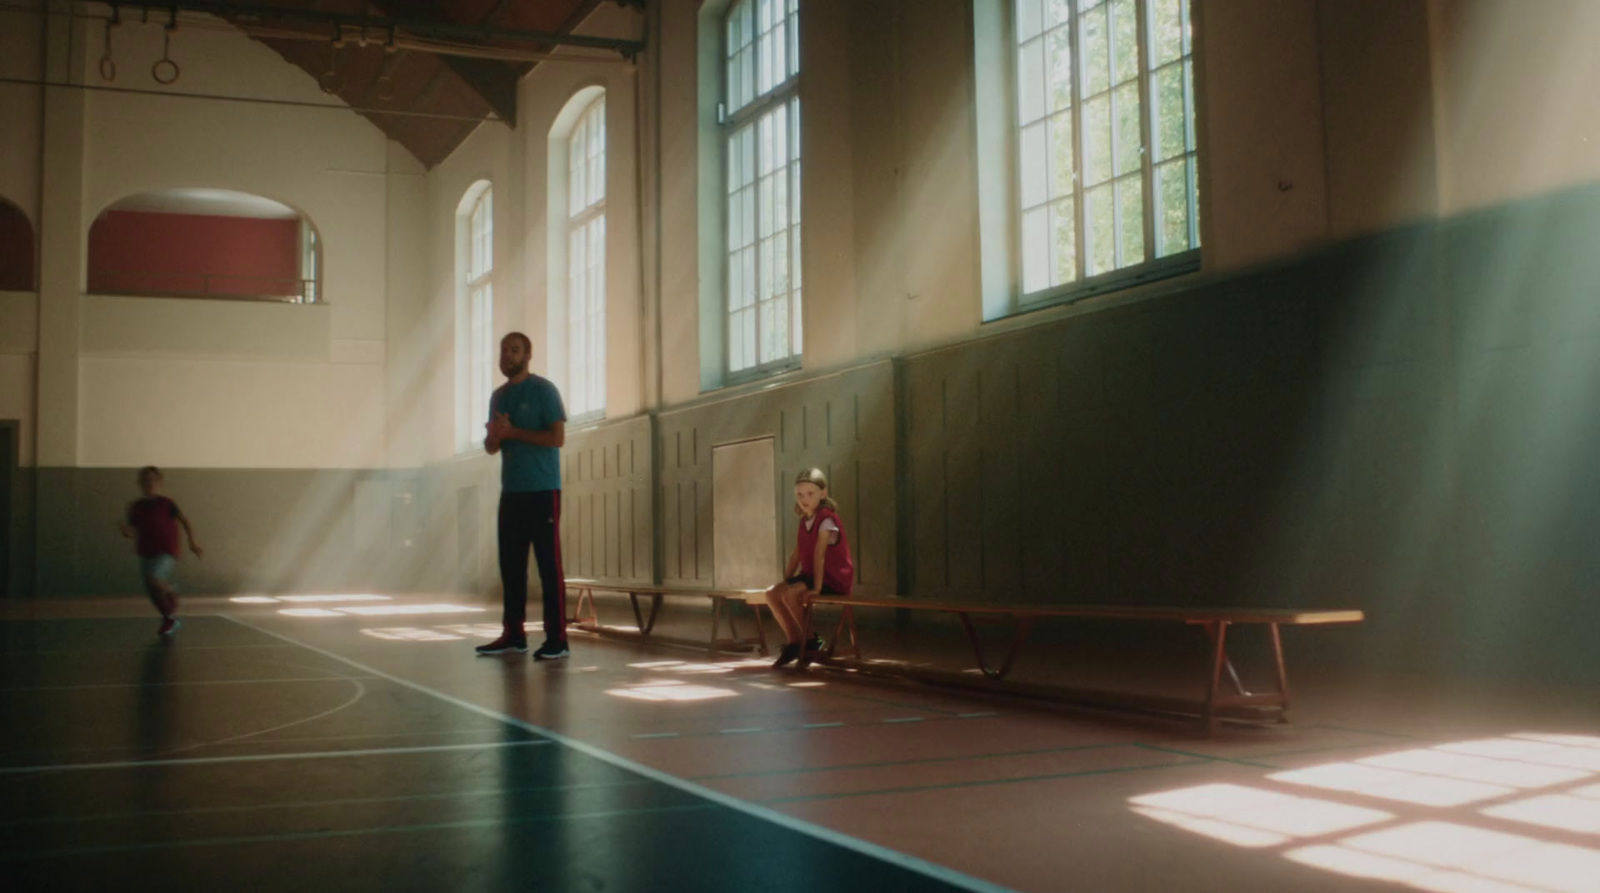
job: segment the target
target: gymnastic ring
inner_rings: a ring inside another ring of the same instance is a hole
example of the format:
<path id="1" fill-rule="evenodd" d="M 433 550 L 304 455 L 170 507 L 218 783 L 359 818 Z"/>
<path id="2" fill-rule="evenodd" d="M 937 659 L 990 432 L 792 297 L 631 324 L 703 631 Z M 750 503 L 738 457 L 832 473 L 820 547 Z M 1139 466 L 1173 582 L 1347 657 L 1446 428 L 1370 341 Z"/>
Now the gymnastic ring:
<path id="1" fill-rule="evenodd" d="M 177 81 L 180 75 L 180 69 L 176 62 L 165 58 L 155 62 L 152 66 L 152 76 L 155 81 L 164 85 L 169 85 Z M 166 70 L 163 66 L 170 66 L 171 76 L 163 79 L 162 72 Z"/>
<path id="2" fill-rule="evenodd" d="M 99 60 L 99 72 L 102 78 L 107 81 L 114 81 L 116 78 L 116 65 L 113 59 L 108 56 Z"/>

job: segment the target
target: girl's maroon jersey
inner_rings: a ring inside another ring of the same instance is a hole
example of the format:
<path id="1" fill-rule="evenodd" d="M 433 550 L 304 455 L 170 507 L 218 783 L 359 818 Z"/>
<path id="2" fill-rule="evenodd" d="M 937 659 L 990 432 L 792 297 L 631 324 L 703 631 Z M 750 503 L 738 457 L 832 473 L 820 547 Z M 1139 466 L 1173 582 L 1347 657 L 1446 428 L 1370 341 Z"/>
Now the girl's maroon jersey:
<path id="1" fill-rule="evenodd" d="M 137 531 L 137 552 L 140 557 L 151 558 L 164 554 L 176 557 L 181 553 L 177 520 L 180 515 L 179 509 L 172 500 L 162 495 L 140 499 L 131 504 L 128 511 L 128 524 Z"/>
<path id="2" fill-rule="evenodd" d="M 853 585 L 854 574 L 853 563 L 842 522 L 834 510 L 821 506 L 810 520 L 810 529 L 807 528 L 807 519 L 800 519 L 798 534 L 798 547 L 801 573 L 814 580 L 816 576 L 814 567 L 815 553 L 818 537 L 829 534 L 822 530 L 830 519 L 837 528 L 837 541 L 829 543 L 826 549 L 822 577 L 822 587 L 837 594 L 849 594 Z"/>

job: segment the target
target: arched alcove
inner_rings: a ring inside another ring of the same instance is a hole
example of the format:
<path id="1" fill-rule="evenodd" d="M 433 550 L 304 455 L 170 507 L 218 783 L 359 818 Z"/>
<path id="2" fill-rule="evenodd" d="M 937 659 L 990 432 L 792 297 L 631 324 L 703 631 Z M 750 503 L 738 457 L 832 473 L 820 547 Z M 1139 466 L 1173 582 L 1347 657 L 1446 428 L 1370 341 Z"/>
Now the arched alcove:
<path id="1" fill-rule="evenodd" d="M 0 197 L 0 291 L 17 291 L 30 292 L 36 290 L 35 279 L 36 236 L 31 222 L 21 208 Z"/>
<path id="2" fill-rule="evenodd" d="M 120 199 L 102 211 L 90 227 L 88 261 L 88 292 L 101 294 L 278 301 L 294 303 L 320 302 L 321 244 L 315 228 L 303 214 L 275 200 L 243 192 L 203 188 L 181 188 L 146 192 Z"/>

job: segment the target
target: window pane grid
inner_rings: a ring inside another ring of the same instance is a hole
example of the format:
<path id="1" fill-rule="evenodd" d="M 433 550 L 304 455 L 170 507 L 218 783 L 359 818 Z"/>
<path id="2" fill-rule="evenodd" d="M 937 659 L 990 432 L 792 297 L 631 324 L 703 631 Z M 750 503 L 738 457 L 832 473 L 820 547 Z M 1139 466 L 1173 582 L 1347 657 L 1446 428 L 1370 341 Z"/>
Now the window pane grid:
<path id="1" fill-rule="evenodd" d="M 1106 274 L 1198 247 L 1198 198 L 1194 180 L 1196 164 L 1192 44 L 1187 0 L 1012 0 L 1017 126 L 1020 281 L 1022 294 L 1041 293 L 1084 278 Z"/>
<path id="2" fill-rule="evenodd" d="M 728 371 L 739 372 L 786 361 L 800 352 L 800 112 L 796 86 L 799 69 L 798 0 L 738 0 L 727 13 L 727 106 L 733 115 L 726 134 Z"/>
<path id="3" fill-rule="evenodd" d="M 798 20 L 799 0 L 740 0 L 727 12 L 726 45 L 727 106 L 730 113 L 740 111 L 762 97 L 775 93 L 797 76 L 799 71 Z"/>
<path id="4" fill-rule="evenodd" d="M 568 306 L 568 407 L 574 417 L 605 411 L 605 274 L 606 252 L 605 180 L 606 160 L 605 100 L 602 95 L 583 112 L 569 139 Z"/>

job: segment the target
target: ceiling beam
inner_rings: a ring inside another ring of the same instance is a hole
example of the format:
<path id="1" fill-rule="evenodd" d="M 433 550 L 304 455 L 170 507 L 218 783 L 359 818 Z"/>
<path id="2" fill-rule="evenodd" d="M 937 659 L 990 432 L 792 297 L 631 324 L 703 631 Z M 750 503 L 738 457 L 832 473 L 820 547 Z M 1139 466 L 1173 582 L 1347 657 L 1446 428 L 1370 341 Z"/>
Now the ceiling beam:
<path id="1" fill-rule="evenodd" d="M 517 107 L 517 71 L 505 63 L 492 60 L 446 56 L 440 60 L 486 102 L 499 118 L 506 122 L 510 127 L 515 128 Z"/>
<path id="2" fill-rule="evenodd" d="M 238 22 L 295 22 L 325 26 L 332 33 L 336 28 L 365 29 L 369 34 L 380 36 L 391 29 L 420 37 L 474 43 L 496 42 L 554 46 L 567 46 L 608 51 L 631 58 L 644 51 L 643 42 L 638 40 L 504 28 L 488 24 L 474 24 L 397 18 L 312 9 L 222 2 L 218 0 L 164 0 L 160 3 L 144 0 L 110 0 L 113 8 L 124 7 L 164 14 L 177 10 L 208 14 Z"/>

